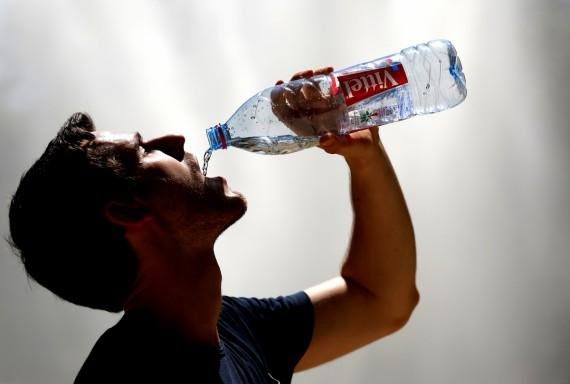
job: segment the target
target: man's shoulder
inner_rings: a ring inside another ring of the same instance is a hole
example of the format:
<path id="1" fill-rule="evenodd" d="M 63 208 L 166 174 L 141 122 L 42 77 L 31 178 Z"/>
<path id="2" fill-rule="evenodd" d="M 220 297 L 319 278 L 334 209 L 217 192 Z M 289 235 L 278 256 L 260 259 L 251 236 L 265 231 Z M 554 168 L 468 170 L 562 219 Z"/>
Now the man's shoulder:
<path id="1" fill-rule="evenodd" d="M 157 328 L 140 318 L 132 316 L 128 318 L 124 316 L 119 323 L 104 332 L 95 344 L 76 377 L 75 384 L 118 382 L 163 382 L 188 377 L 199 379 L 203 376 L 217 372 L 218 361 L 214 351 L 182 342 L 181 338 L 175 335 Z"/>
<path id="2" fill-rule="evenodd" d="M 245 346 L 254 351 L 263 361 L 266 368 L 282 382 L 290 382 L 295 366 L 307 348 L 312 336 L 314 321 L 314 309 L 309 297 L 305 292 L 301 291 L 291 295 L 267 298 L 223 297 L 219 326 L 220 337 L 240 344 L 240 352 L 246 350 Z"/>
<path id="3" fill-rule="evenodd" d="M 238 333 L 262 343 L 272 344 L 275 332 L 283 334 L 288 325 L 296 325 L 295 330 L 308 330 L 312 332 L 314 310 L 309 297 L 305 292 L 301 291 L 291 295 L 266 298 L 223 296 L 222 305 L 218 326 L 221 336 L 225 332 Z"/>
<path id="4" fill-rule="evenodd" d="M 78 373 L 74 382 L 75 384 L 79 384 L 97 382 L 102 382 L 102 380 L 109 380 L 117 369 L 117 365 L 122 357 L 130 355 L 125 353 L 121 334 L 119 328 L 115 325 L 104 332 L 95 343 Z"/>
<path id="5" fill-rule="evenodd" d="M 249 314 L 256 316 L 262 315 L 268 313 L 278 313 L 282 312 L 293 311 L 299 308 L 313 308 L 310 299 L 304 291 L 300 291 L 290 295 L 263 298 L 253 297 L 231 296 L 222 295 L 222 314 L 225 311 L 231 314 L 238 312 Z"/>

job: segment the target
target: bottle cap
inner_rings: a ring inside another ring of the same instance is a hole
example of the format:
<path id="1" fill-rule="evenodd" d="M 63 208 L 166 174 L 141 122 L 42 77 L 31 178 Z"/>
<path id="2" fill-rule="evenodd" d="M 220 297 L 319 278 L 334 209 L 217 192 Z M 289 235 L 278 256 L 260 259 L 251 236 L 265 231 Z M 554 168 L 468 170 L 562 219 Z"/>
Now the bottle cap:
<path id="1" fill-rule="evenodd" d="M 206 129 L 206 134 L 209 142 L 210 148 L 214 150 L 221 149 L 226 149 L 229 141 L 230 137 L 228 129 L 227 124 L 217 124 L 216 126 Z"/>

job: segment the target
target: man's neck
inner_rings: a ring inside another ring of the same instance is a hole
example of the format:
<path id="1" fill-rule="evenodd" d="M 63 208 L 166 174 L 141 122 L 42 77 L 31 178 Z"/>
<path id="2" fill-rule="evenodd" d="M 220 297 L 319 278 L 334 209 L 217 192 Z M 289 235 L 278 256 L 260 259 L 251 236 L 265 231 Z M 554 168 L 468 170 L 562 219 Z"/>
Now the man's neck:
<path id="1" fill-rule="evenodd" d="M 221 305 L 221 273 L 213 251 L 213 241 L 198 244 L 174 238 L 176 236 L 164 236 L 154 233 L 143 235 L 127 236 L 139 259 L 139 273 L 132 293 L 125 307 L 126 313 L 140 311 L 152 314 L 162 326 L 174 330 L 190 342 L 218 346 L 219 342 L 217 323 Z"/>

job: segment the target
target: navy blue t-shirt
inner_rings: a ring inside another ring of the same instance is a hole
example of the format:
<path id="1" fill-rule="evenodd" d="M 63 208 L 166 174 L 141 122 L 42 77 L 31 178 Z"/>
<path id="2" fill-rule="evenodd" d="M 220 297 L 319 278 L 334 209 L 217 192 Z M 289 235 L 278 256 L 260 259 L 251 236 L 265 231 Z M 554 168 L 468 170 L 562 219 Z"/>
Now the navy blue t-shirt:
<path id="1" fill-rule="evenodd" d="M 175 334 L 160 327 L 150 318 L 141 314 L 126 314 L 118 323 L 103 334 L 95 345 L 76 378 L 75 384 L 98 383 L 261 383 L 290 383 L 294 368 L 305 352 L 312 337 L 314 322 L 313 306 L 305 292 L 299 292 L 293 295 L 264 299 L 223 296 L 218 328 L 221 343 L 219 348 L 182 342 Z"/>

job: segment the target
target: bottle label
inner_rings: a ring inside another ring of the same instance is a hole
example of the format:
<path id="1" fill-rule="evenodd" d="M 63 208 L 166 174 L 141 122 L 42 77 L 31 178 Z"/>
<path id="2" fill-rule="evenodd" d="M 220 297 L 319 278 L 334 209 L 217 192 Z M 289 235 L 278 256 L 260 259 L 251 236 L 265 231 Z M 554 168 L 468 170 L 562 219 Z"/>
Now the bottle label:
<path id="1" fill-rule="evenodd" d="M 344 96 L 345 102 L 347 106 L 351 105 L 399 86 L 408 83 L 407 77 L 403 67 L 400 62 L 391 62 L 388 66 L 376 69 L 364 71 L 338 76 L 338 85 L 333 82 L 333 88 L 339 87 Z"/>

